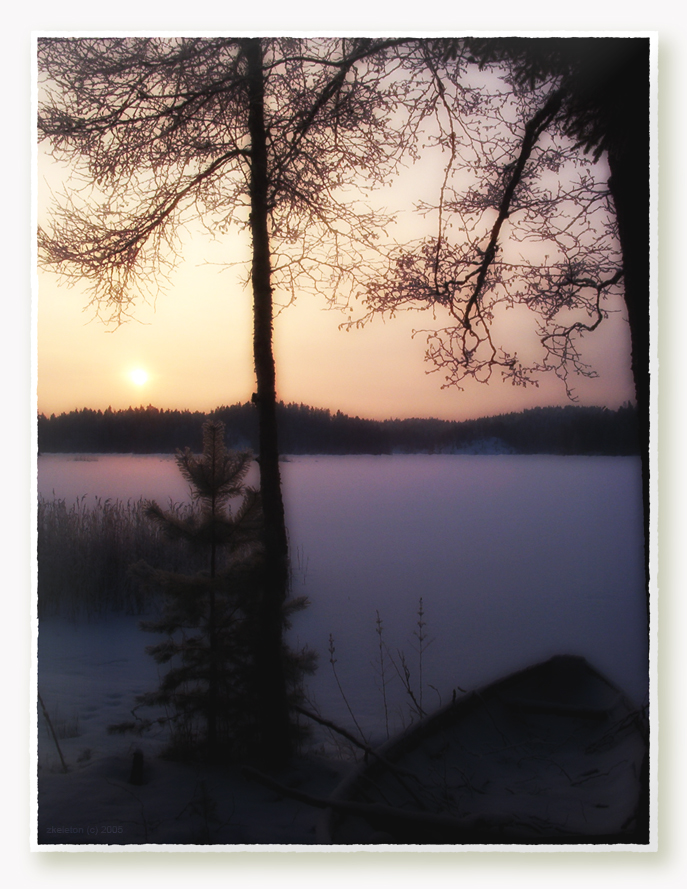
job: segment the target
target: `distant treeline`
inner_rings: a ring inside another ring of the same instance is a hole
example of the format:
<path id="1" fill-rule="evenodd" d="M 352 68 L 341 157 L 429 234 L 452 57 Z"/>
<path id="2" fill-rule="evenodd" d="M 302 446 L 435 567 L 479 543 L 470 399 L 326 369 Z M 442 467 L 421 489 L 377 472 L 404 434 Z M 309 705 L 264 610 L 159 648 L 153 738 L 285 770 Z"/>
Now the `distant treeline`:
<path id="1" fill-rule="evenodd" d="M 638 453 L 637 417 L 635 408 L 629 404 L 614 411 L 599 407 L 574 406 L 535 408 L 520 412 L 464 421 L 430 419 L 368 420 L 303 405 L 279 403 L 278 408 L 281 453 L 287 454 L 489 453 L 588 455 L 634 455 Z M 199 453 L 202 449 L 201 423 L 210 416 L 221 419 L 227 427 L 227 443 L 231 448 L 257 450 L 257 412 L 251 403 L 220 407 L 210 414 L 185 410 L 161 410 L 151 406 L 116 411 L 83 409 L 48 417 L 41 414 L 38 419 L 38 451 L 45 453 L 172 453 L 187 446 Z"/>

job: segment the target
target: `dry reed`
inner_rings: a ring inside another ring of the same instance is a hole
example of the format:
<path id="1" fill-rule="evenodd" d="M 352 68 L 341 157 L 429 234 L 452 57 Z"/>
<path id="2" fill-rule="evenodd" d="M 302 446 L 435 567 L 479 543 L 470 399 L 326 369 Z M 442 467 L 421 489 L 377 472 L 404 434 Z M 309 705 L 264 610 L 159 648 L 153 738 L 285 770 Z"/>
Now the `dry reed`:
<path id="1" fill-rule="evenodd" d="M 158 527 L 145 517 L 145 501 L 97 500 L 90 506 L 82 496 L 70 505 L 63 499 L 48 499 L 41 497 L 38 502 L 38 616 L 92 617 L 111 612 L 142 614 L 149 610 L 153 602 L 153 594 L 128 570 L 132 564 L 142 559 L 152 565 L 162 565 L 171 570 L 195 570 L 192 553 L 166 539 Z M 171 509 L 182 516 L 190 507 L 180 504 L 170 504 Z"/>

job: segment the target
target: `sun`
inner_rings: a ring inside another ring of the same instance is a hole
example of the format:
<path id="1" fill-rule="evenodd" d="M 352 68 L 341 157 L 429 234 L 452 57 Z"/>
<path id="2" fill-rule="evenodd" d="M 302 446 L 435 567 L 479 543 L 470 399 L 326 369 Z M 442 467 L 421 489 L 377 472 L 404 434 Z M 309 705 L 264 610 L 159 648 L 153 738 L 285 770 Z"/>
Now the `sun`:
<path id="1" fill-rule="evenodd" d="M 140 368 L 137 368 L 130 372 L 129 376 L 131 380 L 135 385 L 140 386 L 144 385 L 148 381 L 149 377 L 148 373 L 144 369 Z"/>

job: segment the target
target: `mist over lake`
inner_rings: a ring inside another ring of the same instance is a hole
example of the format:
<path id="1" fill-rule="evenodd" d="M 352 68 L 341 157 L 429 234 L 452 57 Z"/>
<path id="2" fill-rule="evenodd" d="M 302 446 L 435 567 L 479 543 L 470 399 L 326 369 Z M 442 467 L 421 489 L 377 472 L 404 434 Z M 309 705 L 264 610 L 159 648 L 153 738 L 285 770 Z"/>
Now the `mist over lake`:
<path id="1" fill-rule="evenodd" d="M 640 460 L 630 457 L 406 455 L 402 456 L 306 456 L 289 458 L 281 464 L 293 569 L 292 594 L 309 596 L 311 607 L 294 617 L 290 640 L 314 648 L 319 654 L 319 671 L 307 680 L 309 694 L 324 716 L 350 727 L 352 721 L 330 664 L 330 634 L 333 638 L 336 673 L 357 720 L 369 737 L 380 740 L 383 728 L 376 623 L 381 618 L 384 642 L 392 653 L 403 651 L 416 688 L 421 667 L 425 708 L 450 700 L 453 689 L 471 689 L 508 672 L 557 653 L 581 654 L 620 686 L 636 704 L 644 703 L 648 693 L 646 605 L 644 592 Z M 38 492 L 45 498 L 157 499 L 162 505 L 188 499 L 188 489 L 170 456 L 43 455 L 39 459 Z M 398 677 L 386 677 L 393 724 L 403 723 L 404 690 Z M 145 647 L 152 638 L 136 630 L 134 618 L 130 636 L 122 635 L 122 644 Z M 421 598 L 426 637 L 421 665 L 418 648 L 418 606 Z"/>

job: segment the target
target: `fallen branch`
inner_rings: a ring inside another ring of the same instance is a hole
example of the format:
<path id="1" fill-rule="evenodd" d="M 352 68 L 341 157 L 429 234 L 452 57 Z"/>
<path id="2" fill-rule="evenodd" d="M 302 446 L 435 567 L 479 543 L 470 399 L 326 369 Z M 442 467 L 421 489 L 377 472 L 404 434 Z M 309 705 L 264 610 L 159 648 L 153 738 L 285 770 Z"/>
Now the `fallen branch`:
<path id="1" fill-rule="evenodd" d="M 411 796 L 418 806 L 423 810 L 427 808 L 425 804 L 407 784 L 403 777 L 409 777 L 418 780 L 414 774 L 398 767 L 373 748 L 358 739 L 345 729 L 326 719 L 297 705 L 293 708 L 303 715 L 340 734 L 367 754 L 373 756 L 383 764 Z"/>
<path id="2" fill-rule="evenodd" d="M 488 831 L 492 832 L 490 842 L 494 842 L 494 831 L 515 826 L 514 819 L 495 815 L 458 818 L 450 815 L 426 812 L 409 811 L 385 805 L 317 797 L 286 786 L 252 767 L 245 766 L 242 770 L 245 776 L 280 794 L 319 809 L 329 809 L 362 818 L 377 829 L 395 837 L 391 842 L 424 843 L 484 842 Z"/>
<path id="3" fill-rule="evenodd" d="M 56 733 L 49 715 L 39 691 L 38 693 L 38 699 L 54 742 L 61 761 L 64 773 L 68 772 L 68 768 L 63 756 Z"/>

